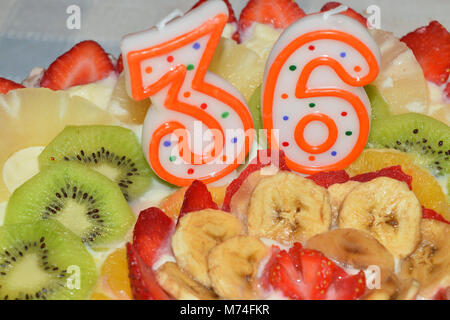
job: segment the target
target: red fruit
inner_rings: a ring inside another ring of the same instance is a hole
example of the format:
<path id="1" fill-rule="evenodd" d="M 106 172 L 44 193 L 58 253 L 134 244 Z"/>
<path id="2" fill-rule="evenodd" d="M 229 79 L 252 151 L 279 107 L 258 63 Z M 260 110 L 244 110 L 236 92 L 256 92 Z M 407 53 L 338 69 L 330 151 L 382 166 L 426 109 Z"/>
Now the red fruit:
<path id="1" fill-rule="evenodd" d="M 143 262 L 136 249 L 130 243 L 126 243 L 129 272 L 129 277 L 134 300 L 169 300 L 169 297 L 159 285 L 156 279 L 152 268 Z"/>
<path id="2" fill-rule="evenodd" d="M 295 242 L 293 246 L 293 247 L 290 248 L 288 253 L 292 260 L 295 266 L 298 270 L 301 270 L 301 262 L 302 250 L 302 246 L 300 243 L 296 242 Z"/>
<path id="3" fill-rule="evenodd" d="M 350 8 L 349 7 L 346 11 L 342 12 L 341 13 L 356 20 L 365 26 L 367 26 L 367 19 L 363 16 L 352 9 Z M 321 12 L 329 11 L 330 10 L 338 7 L 343 4 L 339 2 L 328 2 L 321 8 Z"/>
<path id="4" fill-rule="evenodd" d="M 291 299 L 296 300 L 302 300 L 307 299 L 304 294 L 300 285 L 301 281 L 301 275 L 299 271 L 295 266 L 291 258 L 288 253 L 284 249 L 277 254 L 276 258 L 276 262 L 270 266 L 269 271 L 269 281 L 273 288 L 280 290 L 285 296 Z"/>
<path id="5" fill-rule="evenodd" d="M 23 88 L 24 88 L 24 86 L 8 79 L 0 77 L 0 94 L 5 94 L 12 90 Z"/>
<path id="6" fill-rule="evenodd" d="M 180 222 L 181 217 L 190 212 L 197 211 L 205 209 L 218 209 L 217 204 L 213 200 L 211 194 L 204 183 L 198 180 L 194 180 L 188 188 L 185 193 L 183 202 L 178 219 Z"/>
<path id="7" fill-rule="evenodd" d="M 448 288 L 442 288 L 437 292 L 433 298 L 433 300 L 450 300 L 450 287 L 446 287 Z"/>
<path id="8" fill-rule="evenodd" d="M 341 268 L 340 272 L 336 272 L 336 274 L 341 274 L 333 280 L 331 285 L 327 293 L 325 298 L 328 300 L 356 300 L 364 294 L 366 287 L 365 282 L 366 284 L 365 275 L 361 270 L 358 274 L 352 275 L 347 275 Z M 336 268 L 340 269 L 339 267 Z"/>
<path id="9" fill-rule="evenodd" d="M 231 4 L 230 4 L 229 0 L 223 0 L 227 6 L 228 8 L 228 23 L 237 23 L 237 20 L 233 9 Z M 199 6 L 205 2 L 209 1 L 207 0 L 199 0 L 191 9 L 191 10 Z"/>
<path id="10" fill-rule="evenodd" d="M 281 251 L 279 247 L 273 245 L 271 248 L 271 253 L 270 257 L 265 266 L 260 279 L 259 280 L 260 285 L 261 283 L 261 287 L 267 290 L 270 288 L 270 278 L 271 272 L 270 272 L 275 263 L 277 263 L 278 255 Z"/>
<path id="11" fill-rule="evenodd" d="M 123 64 L 123 58 L 121 53 L 120 56 L 118 58 L 116 66 L 116 71 L 120 74 L 123 70 L 124 69 Z"/>
<path id="12" fill-rule="evenodd" d="M 426 79 L 439 85 L 441 85 L 445 83 L 449 77 L 450 71 L 450 34 L 438 21 L 433 21 L 427 26 L 422 27 L 404 36 L 401 40 L 408 45 L 411 49 L 422 68 Z"/>
<path id="13" fill-rule="evenodd" d="M 273 151 L 270 149 L 265 150 L 259 150 L 257 153 L 257 157 L 251 161 L 251 162 L 241 173 L 238 178 L 234 179 L 227 187 L 223 205 L 222 210 L 230 212 L 230 206 L 231 200 L 234 194 L 238 191 L 242 184 L 248 177 L 252 173 L 264 167 L 268 166 L 272 164 L 276 166 L 281 170 L 290 171 L 285 161 L 285 156 L 282 150 L 277 151 Z M 279 156 L 277 157 L 271 157 L 274 156 Z"/>
<path id="14" fill-rule="evenodd" d="M 450 224 L 450 222 L 446 220 L 443 216 L 431 209 L 428 209 L 422 206 L 422 218 L 427 219 L 432 219 L 440 221 L 445 223 Z"/>
<path id="15" fill-rule="evenodd" d="M 281 29 L 286 28 L 294 22 L 306 15 L 302 9 L 297 4 L 297 3 L 291 0 L 250 0 L 242 11 L 240 16 L 239 25 L 239 30 L 241 33 L 255 22 L 259 23 L 272 25 L 274 28 Z"/>
<path id="16" fill-rule="evenodd" d="M 393 166 L 385 168 L 375 172 L 364 173 L 350 178 L 352 180 L 362 182 L 367 182 L 372 180 L 378 177 L 388 177 L 400 181 L 404 182 L 408 185 L 410 190 L 412 190 L 412 177 L 403 172 L 400 165 L 396 165 L 398 166 Z"/>
<path id="17" fill-rule="evenodd" d="M 321 186 L 327 188 L 332 185 L 338 183 L 344 183 L 350 180 L 349 176 L 345 170 L 338 170 L 340 171 L 319 172 L 307 177 L 309 179 L 313 180 L 316 184 Z"/>
<path id="18" fill-rule="evenodd" d="M 144 262 L 151 267 L 157 259 L 160 252 L 168 242 L 174 228 L 174 223 L 160 208 L 152 207 L 141 212 L 135 225 L 133 235 L 133 245 Z"/>
<path id="19" fill-rule="evenodd" d="M 81 42 L 76 45 L 70 50 L 59 57 L 54 61 L 46 71 L 41 81 L 41 87 L 45 87 L 54 90 L 63 90 L 72 86 L 86 84 L 100 80 L 108 76 L 114 69 L 114 67 L 105 51 L 97 42 L 89 40 Z"/>

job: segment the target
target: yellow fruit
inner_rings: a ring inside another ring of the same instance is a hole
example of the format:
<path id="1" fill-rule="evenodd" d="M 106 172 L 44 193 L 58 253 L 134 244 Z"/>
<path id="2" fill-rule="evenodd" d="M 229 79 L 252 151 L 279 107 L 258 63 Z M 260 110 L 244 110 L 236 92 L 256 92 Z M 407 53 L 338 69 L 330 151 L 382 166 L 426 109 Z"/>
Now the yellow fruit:
<path id="1" fill-rule="evenodd" d="M 68 93 L 64 91 L 53 91 L 43 88 L 28 88 L 24 89 L 14 90 L 5 95 L 0 95 L 0 172 L 2 172 L 6 160 L 13 154 L 22 149 L 34 146 L 45 146 L 67 125 L 102 124 L 112 124 L 113 120 L 110 115 L 87 100 L 79 96 L 70 97 Z M 0 179 L 0 202 L 7 200 L 10 194 L 4 183 L 3 179 Z"/>
<path id="2" fill-rule="evenodd" d="M 222 38 L 219 43 L 209 69 L 212 72 L 220 76 L 229 82 L 238 89 L 247 101 L 249 100 L 254 91 L 262 82 L 265 65 L 264 60 L 258 56 L 255 52 L 247 48 L 243 45 L 239 45 L 233 40 Z"/>
<path id="3" fill-rule="evenodd" d="M 101 268 L 99 282 L 90 299 L 97 300 L 113 299 L 118 300 L 128 300 L 132 299 L 131 287 L 130 286 L 126 249 L 124 248 L 118 248 L 107 257 Z"/>
<path id="4" fill-rule="evenodd" d="M 101 109 L 106 110 L 112 94 L 114 88 L 117 81 L 117 78 L 114 74 L 104 79 L 93 83 L 71 87 L 67 91 L 70 96 L 78 96 L 82 97 L 91 102 Z"/>
<path id="5" fill-rule="evenodd" d="M 424 169 L 414 163 L 414 159 L 408 154 L 393 150 L 379 149 L 366 149 L 359 157 L 356 161 L 351 164 L 346 170 L 349 175 L 352 176 L 368 172 L 376 171 L 386 167 L 397 165 L 401 165 L 402 171 L 411 176 L 412 176 L 412 189 L 420 203 L 425 207 L 434 210 L 443 215 L 446 219 L 450 219 L 450 207 L 446 196 L 438 182 L 429 172 L 427 169 Z"/>
<path id="6" fill-rule="evenodd" d="M 249 37 L 243 40 L 242 45 L 252 50 L 256 53 L 265 61 L 266 61 L 275 43 L 278 39 L 282 31 L 275 29 L 270 26 L 265 24 L 255 23 L 253 28 L 252 33 Z"/>
<path id="7" fill-rule="evenodd" d="M 116 118 L 125 123 L 134 124 L 143 124 L 147 111 L 151 104 L 151 102 L 148 98 L 141 101 L 136 101 L 131 98 L 126 91 L 125 75 L 123 72 L 119 77 L 112 93 L 111 98 L 108 105 L 108 111 Z"/>
<path id="8" fill-rule="evenodd" d="M 392 114 L 400 114 L 410 112 L 414 112 L 427 114 L 428 110 L 428 91 L 427 84 L 422 69 L 418 63 L 412 51 L 402 42 L 391 33 L 383 30 L 373 29 L 371 32 L 380 49 L 382 55 L 381 60 L 380 72 L 376 80 L 373 82 L 377 87 L 382 95 L 390 105 Z"/>

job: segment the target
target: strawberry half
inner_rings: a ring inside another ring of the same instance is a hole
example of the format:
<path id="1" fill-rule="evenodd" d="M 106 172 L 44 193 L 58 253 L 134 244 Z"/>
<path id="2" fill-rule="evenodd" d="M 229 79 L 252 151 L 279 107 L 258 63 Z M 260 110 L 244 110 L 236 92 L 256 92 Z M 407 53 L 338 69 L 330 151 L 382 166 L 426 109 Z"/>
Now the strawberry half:
<path id="1" fill-rule="evenodd" d="M 0 94 L 7 94 L 9 91 L 22 88 L 26 88 L 24 86 L 8 79 L 0 77 Z"/>
<path id="2" fill-rule="evenodd" d="M 197 211 L 205 209 L 218 209 L 217 204 L 213 200 L 211 194 L 204 183 L 198 180 L 194 180 L 188 188 L 185 193 L 183 202 L 178 219 L 180 222 L 181 217 L 190 212 Z"/>
<path id="3" fill-rule="evenodd" d="M 123 64 L 123 59 L 122 54 L 120 54 L 117 61 L 116 66 L 116 71 L 120 74 L 123 70 L 124 69 Z"/>
<path id="4" fill-rule="evenodd" d="M 129 243 L 127 243 L 127 255 L 130 281 L 133 297 L 136 300 L 169 300 L 169 297 L 159 285 L 155 277 L 155 275 L 151 267 L 144 263 L 134 247 Z"/>
<path id="5" fill-rule="evenodd" d="M 350 178 L 352 180 L 362 182 L 367 182 L 379 177 L 388 177 L 400 181 L 404 182 L 408 185 L 410 190 L 412 190 L 412 177 L 403 172 L 400 165 L 395 166 L 387 167 L 375 172 L 370 172 L 361 174 Z"/>
<path id="6" fill-rule="evenodd" d="M 248 28 L 254 23 L 268 24 L 277 29 L 282 29 L 286 28 L 294 22 L 303 17 L 306 16 L 305 12 L 299 7 L 297 3 L 291 0 L 250 0 L 242 11 L 240 16 L 239 25 L 239 31 L 241 35 Z"/>
<path id="7" fill-rule="evenodd" d="M 327 188 L 332 185 L 338 183 L 344 183 L 350 180 L 349 176 L 345 170 L 338 170 L 340 171 L 320 172 L 319 172 L 307 177 L 309 179 L 313 180 L 316 184 L 321 186 Z"/>
<path id="8" fill-rule="evenodd" d="M 327 300 L 355 300 L 362 296 L 365 293 L 366 285 L 365 286 L 366 281 L 364 272 L 362 271 L 354 275 L 347 275 L 343 270 L 338 267 L 340 271 L 335 273 L 340 275 L 334 278 L 329 288 L 325 298 Z"/>
<path id="9" fill-rule="evenodd" d="M 232 6 L 228 0 L 222 0 L 226 5 L 228 9 L 228 23 L 237 23 L 237 20 L 233 9 Z M 191 9 L 191 10 L 199 6 L 208 1 L 209 0 L 199 0 Z"/>
<path id="10" fill-rule="evenodd" d="M 422 206 L 422 218 L 427 219 L 432 219 L 440 221 L 445 223 L 450 224 L 450 222 L 448 221 L 440 214 L 431 209 L 428 209 Z"/>
<path id="11" fill-rule="evenodd" d="M 174 228 L 174 223 L 160 208 L 152 207 L 141 212 L 135 225 L 133 233 L 133 245 L 144 262 L 151 267 L 157 259 L 161 249 L 167 244 Z"/>
<path id="12" fill-rule="evenodd" d="M 450 74 L 450 34 L 438 21 L 432 21 L 429 25 L 417 29 L 401 38 L 402 41 L 411 49 L 422 68 L 426 79 L 439 85 L 445 84 Z"/>
<path id="13" fill-rule="evenodd" d="M 45 87 L 54 90 L 63 90 L 73 86 L 85 84 L 97 81 L 107 77 L 110 73 L 114 71 L 114 67 L 105 51 L 97 42 L 91 40 L 78 43 L 73 48 L 56 59 L 45 72 L 41 81 L 41 87 Z"/>
<path id="14" fill-rule="evenodd" d="M 367 19 L 363 16 L 354 10 L 350 8 L 347 9 L 347 10 L 340 13 L 345 15 L 356 20 L 362 24 L 366 27 L 367 25 Z M 338 7 L 343 4 L 339 2 L 328 2 L 321 8 L 321 12 L 325 12 Z"/>

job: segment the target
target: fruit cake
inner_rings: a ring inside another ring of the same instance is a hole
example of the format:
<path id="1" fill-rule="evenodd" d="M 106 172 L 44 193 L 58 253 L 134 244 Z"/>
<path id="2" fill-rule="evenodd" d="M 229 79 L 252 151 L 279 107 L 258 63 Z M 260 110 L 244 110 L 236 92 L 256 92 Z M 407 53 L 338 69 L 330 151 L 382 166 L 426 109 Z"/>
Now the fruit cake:
<path id="1" fill-rule="evenodd" d="M 343 300 L 372 299 L 410 300 L 415 299 L 449 300 L 450 296 L 450 209 L 448 192 L 450 161 L 450 34 L 437 20 L 398 39 L 389 30 L 369 29 L 381 52 L 380 71 L 375 81 L 365 87 L 372 108 L 370 133 L 364 152 L 344 170 L 301 175 L 291 170 L 282 151 L 260 148 L 237 171 L 232 182 L 207 185 L 197 180 L 185 187 L 177 187 L 163 180 L 153 172 L 142 151 L 141 135 L 150 100 L 135 101 L 127 93 L 123 58 L 107 54 L 97 42 L 88 39 L 75 45 L 46 68 L 35 68 L 21 85 L 0 77 L 0 166 L 2 173 L 0 186 L 0 299 L 92 299 L 96 300 L 243 299 Z M 296 2 L 288 0 L 249 0 L 238 19 L 228 1 L 224 0 L 228 7 L 229 17 L 209 69 L 234 85 L 248 102 L 255 129 L 261 129 L 261 85 L 268 55 L 281 33 L 294 22 L 314 13 L 305 13 Z M 366 17 L 349 8 L 341 12 L 367 27 Z M 341 3 L 327 2 L 320 12 L 336 9 Z M 275 164 L 266 156 L 276 153 L 279 161 Z"/>

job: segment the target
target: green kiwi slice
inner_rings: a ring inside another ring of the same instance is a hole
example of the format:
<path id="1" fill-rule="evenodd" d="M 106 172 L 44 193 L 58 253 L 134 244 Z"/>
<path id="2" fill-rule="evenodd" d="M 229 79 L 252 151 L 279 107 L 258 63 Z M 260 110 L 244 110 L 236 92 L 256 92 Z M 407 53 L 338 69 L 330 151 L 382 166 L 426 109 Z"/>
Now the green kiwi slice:
<path id="1" fill-rule="evenodd" d="M 439 176 L 448 174 L 450 165 L 450 127 L 443 123 L 430 117 L 421 114 L 413 113 L 397 115 L 379 121 L 375 121 L 372 126 L 369 138 L 368 146 L 374 148 L 389 148 L 398 150 L 416 155 L 417 161 L 431 170 L 433 174 Z"/>
<path id="2" fill-rule="evenodd" d="M 78 236 L 87 244 L 94 247 L 101 245 L 105 245 L 122 240 L 134 221 L 134 215 L 117 185 L 101 174 L 75 162 L 61 162 L 44 169 L 14 191 L 7 205 L 4 224 L 31 223 L 43 220 L 55 219 Z"/>
<path id="3" fill-rule="evenodd" d="M 79 238 L 56 221 L 49 220 L 31 224 L 6 225 L 0 228 L 0 300 L 49 300 L 84 299 L 88 297 L 97 280 L 97 270 L 93 258 L 86 249 Z"/>
<path id="4" fill-rule="evenodd" d="M 384 98 L 380 93 L 376 86 L 372 85 L 368 85 L 364 87 L 364 88 L 367 95 L 370 101 L 371 109 L 371 120 L 372 122 L 385 119 L 391 116 L 390 108 L 389 105 Z"/>
<path id="5" fill-rule="evenodd" d="M 148 189 L 154 176 L 144 156 L 140 145 L 134 132 L 123 127 L 115 126 L 89 125 L 91 126 L 68 126 L 44 149 L 39 158 L 39 162 L 41 169 L 61 161 L 72 161 L 80 163 L 105 175 L 118 185 L 127 200 L 131 200 L 139 195 Z"/>

